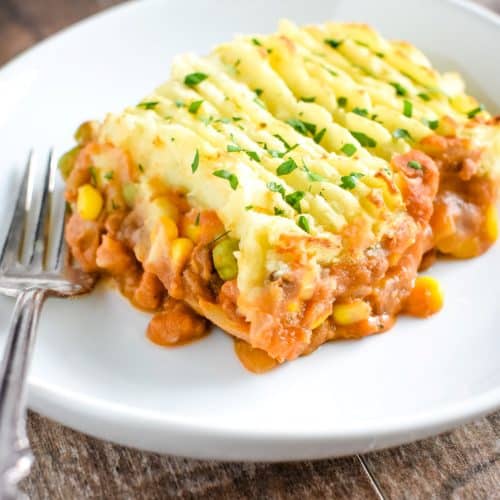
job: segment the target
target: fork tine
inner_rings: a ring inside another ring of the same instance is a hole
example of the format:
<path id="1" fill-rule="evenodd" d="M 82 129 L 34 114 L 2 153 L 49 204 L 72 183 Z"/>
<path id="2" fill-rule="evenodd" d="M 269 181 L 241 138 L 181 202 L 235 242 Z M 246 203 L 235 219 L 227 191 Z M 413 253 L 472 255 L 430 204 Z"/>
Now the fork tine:
<path id="1" fill-rule="evenodd" d="M 37 218 L 34 239 L 28 258 L 28 270 L 33 271 L 42 270 L 44 266 L 44 261 L 46 252 L 50 218 L 50 211 L 52 188 L 51 184 L 53 165 L 53 154 L 50 150 L 47 163 L 45 167 L 41 200 Z"/>
<path id="2" fill-rule="evenodd" d="M 31 151 L 25 166 L 19 189 L 15 207 L 2 251 L 0 255 L 0 272 L 3 272 L 19 260 L 24 234 L 27 216 L 27 211 L 29 199 L 29 187 L 33 172 L 33 151 Z"/>

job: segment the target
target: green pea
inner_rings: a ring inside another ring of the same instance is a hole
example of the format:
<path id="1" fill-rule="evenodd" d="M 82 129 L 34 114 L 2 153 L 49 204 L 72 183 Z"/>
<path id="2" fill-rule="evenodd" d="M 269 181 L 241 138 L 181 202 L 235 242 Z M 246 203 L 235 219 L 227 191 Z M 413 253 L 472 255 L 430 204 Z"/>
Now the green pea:
<path id="1" fill-rule="evenodd" d="M 58 163 L 58 167 L 62 175 L 65 180 L 69 177 L 70 174 L 73 169 L 77 156 L 82 147 L 77 146 L 67 152 L 60 158 Z"/>
<path id="2" fill-rule="evenodd" d="M 238 250 L 238 241 L 231 238 L 226 238 L 216 244 L 212 251 L 212 256 L 215 268 L 220 278 L 226 281 L 236 278 L 238 271 L 237 261 L 233 253 Z"/>
<path id="3" fill-rule="evenodd" d="M 137 185 L 133 183 L 126 183 L 122 188 L 122 194 L 125 201 L 127 205 L 131 208 L 133 207 L 137 193 Z"/>

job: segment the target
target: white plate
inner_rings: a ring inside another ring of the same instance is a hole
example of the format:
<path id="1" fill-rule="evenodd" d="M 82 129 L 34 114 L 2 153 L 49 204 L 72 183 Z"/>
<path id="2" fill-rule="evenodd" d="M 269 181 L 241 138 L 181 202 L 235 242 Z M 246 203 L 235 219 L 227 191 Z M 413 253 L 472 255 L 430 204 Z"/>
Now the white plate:
<path id="1" fill-rule="evenodd" d="M 219 331 L 193 345 L 169 350 L 153 346 L 143 335 L 149 317 L 133 309 L 117 293 L 102 289 L 87 297 L 73 301 L 49 300 L 43 313 L 29 384 L 30 407 L 71 427 L 108 440 L 145 449 L 199 457 L 263 460 L 316 458 L 353 453 L 394 445 L 437 433 L 500 407 L 500 337 L 498 323 L 500 288 L 500 245 L 496 245 L 485 257 L 463 262 L 442 262 L 431 269 L 446 288 L 446 305 L 442 313 L 426 321 L 401 319 L 391 332 L 359 341 L 330 343 L 314 353 L 260 377 L 243 370 L 234 354 L 231 339 Z M 7 219 L 10 196 L 9 186 L 31 145 L 43 150 L 53 143 L 63 150 L 71 145 L 71 132 L 80 122 L 134 102 L 167 77 L 173 55 L 188 50 L 205 52 L 214 44 L 231 38 L 237 32 L 274 31 L 278 19 L 285 16 L 301 23 L 333 19 L 366 21 L 388 36 L 408 39 L 424 50 L 441 70 L 458 69 L 465 75 L 471 91 L 498 112 L 500 108 L 498 50 L 500 46 L 500 20 L 478 8 L 457 2 L 426 0 L 416 2 L 343 0 L 234 1 L 230 0 L 151 1 L 128 3 L 84 22 L 44 42 L 0 71 L 0 130 L 3 174 L 0 178 L 0 216 Z M 12 300 L 0 299 L 0 330 L 5 338 Z"/>

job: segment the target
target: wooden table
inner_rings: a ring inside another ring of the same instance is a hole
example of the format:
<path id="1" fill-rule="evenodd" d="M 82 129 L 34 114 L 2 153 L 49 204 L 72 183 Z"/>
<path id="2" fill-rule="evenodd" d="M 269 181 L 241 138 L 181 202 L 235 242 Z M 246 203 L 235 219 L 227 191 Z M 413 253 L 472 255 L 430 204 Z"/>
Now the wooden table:
<path id="1" fill-rule="evenodd" d="M 24 489 L 32 499 L 127 498 L 221 498 L 225 499 L 260 498 L 350 498 L 500 498 L 500 412 L 441 436 L 397 448 L 356 457 L 297 463 L 265 464 L 225 463 L 184 459 L 136 451 L 97 440 L 73 431 L 33 413 L 29 417 L 29 432 L 36 459 L 32 474 L 24 483 Z M 115 0 L 23 0 L 0 0 L 0 65 L 20 51 L 77 20 L 119 2 Z M 480 1 L 500 12 L 500 0 Z"/>

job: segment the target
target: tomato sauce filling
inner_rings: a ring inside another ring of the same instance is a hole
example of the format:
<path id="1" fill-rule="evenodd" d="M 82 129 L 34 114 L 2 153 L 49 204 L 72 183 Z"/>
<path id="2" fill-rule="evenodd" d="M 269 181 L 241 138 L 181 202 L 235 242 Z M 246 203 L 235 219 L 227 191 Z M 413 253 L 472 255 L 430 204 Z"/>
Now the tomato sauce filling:
<path id="1" fill-rule="evenodd" d="M 496 197 L 496 186 L 492 180 L 479 174 L 480 152 L 472 150 L 467 142 L 461 139 L 432 136 L 421 141 L 420 149 L 392 158 L 393 181 L 402 192 L 408 215 L 391 235 L 353 260 L 345 259 L 343 264 L 323 269 L 321 279 L 307 287 L 308 279 L 299 263 L 282 276 L 270 276 L 250 322 L 239 312 L 238 301 L 239 293 L 236 279 L 222 279 L 214 266 L 212 251 L 215 244 L 227 237 L 224 227 L 214 211 L 191 208 L 184 195 L 160 185 L 158 196 L 167 199 L 175 225 L 175 239 L 184 240 L 178 245 L 180 257 L 173 258 L 173 254 L 147 258 L 151 243 L 144 235 L 143 221 L 128 202 L 122 188 L 140 175 L 131 165 L 124 153 L 111 146 L 90 142 L 79 151 L 67 182 L 66 198 L 74 207 L 81 185 L 94 183 L 104 197 L 104 208 L 95 220 L 84 220 L 76 210 L 69 216 L 66 226 L 66 238 L 74 257 L 85 271 L 109 274 L 114 278 L 120 290 L 136 307 L 155 313 L 147 329 L 147 337 L 156 344 L 167 346 L 183 344 L 202 337 L 209 331 L 209 319 L 237 337 L 234 349 L 245 367 L 257 374 L 272 368 L 277 364 L 311 352 L 328 340 L 344 338 L 359 338 L 391 329 L 399 312 L 425 317 L 437 311 L 441 304 L 434 299 L 428 283 L 415 281 L 419 268 L 428 267 L 438 253 L 464 258 L 482 254 L 496 240 L 496 225 L 489 220 Z M 96 158 L 106 156 L 114 169 L 105 183 L 93 178 L 92 167 Z M 281 245 L 280 251 L 292 255 L 296 247 L 294 239 Z"/>

